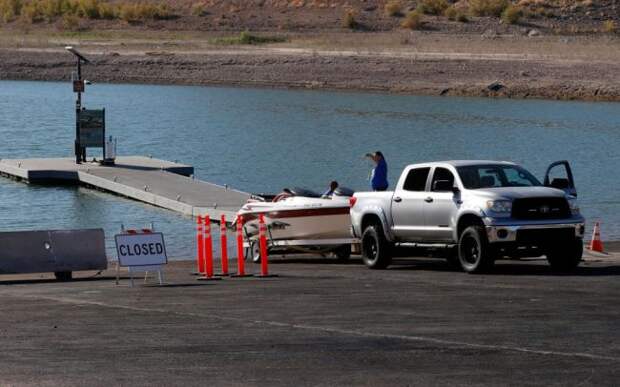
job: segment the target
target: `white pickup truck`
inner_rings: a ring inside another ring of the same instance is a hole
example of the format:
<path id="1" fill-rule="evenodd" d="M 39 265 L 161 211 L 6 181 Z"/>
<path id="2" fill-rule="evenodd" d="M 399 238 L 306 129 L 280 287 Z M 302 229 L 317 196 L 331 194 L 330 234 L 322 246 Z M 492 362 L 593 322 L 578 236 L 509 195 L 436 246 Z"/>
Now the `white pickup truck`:
<path id="1" fill-rule="evenodd" d="M 444 161 L 410 165 L 404 169 L 393 192 L 357 192 L 352 200 L 351 216 L 353 236 L 361 238 L 362 257 L 367 266 L 374 269 L 385 268 L 390 264 L 394 246 L 446 247 L 448 261 L 470 273 L 485 271 L 491 267 L 496 259 L 504 257 L 524 257 L 545 255 L 552 268 L 561 271 L 574 269 L 582 258 L 585 221 L 579 211 L 572 173 L 568 161 L 558 161 L 549 166 L 543 184 L 522 167 L 514 163 L 493 161 Z"/>

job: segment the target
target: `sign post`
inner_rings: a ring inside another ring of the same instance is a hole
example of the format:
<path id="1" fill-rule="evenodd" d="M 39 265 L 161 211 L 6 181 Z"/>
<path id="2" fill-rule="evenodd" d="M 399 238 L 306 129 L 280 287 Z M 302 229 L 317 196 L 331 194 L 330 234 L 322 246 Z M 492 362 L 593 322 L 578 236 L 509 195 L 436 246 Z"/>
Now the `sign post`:
<path id="1" fill-rule="evenodd" d="M 127 267 L 130 275 L 131 287 L 134 287 L 133 273 L 154 271 L 158 272 L 159 284 L 163 286 L 163 265 L 167 264 L 167 257 L 163 234 L 150 232 L 139 233 L 128 231 L 114 236 L 115 240 L 119 267 Z"/>
<path id="2" fill-rule="evenodd" d="M 82 79 L 82 73 L 81 68 L 82 64 L 88 64 L 92 63 L 79 52 L 71 46 L 66 46 L 66 50 L 72 53 L 77 59 L 76 66 L 76 70 L 72 75 L 72 82 L 73 90 L 76 94 L 76 100 L 75 104 L 76 114 L 76 132 L 74 144 L 75 151 L 76 163 L 86 162 L 86 149 L 89 147 L 103 148 L 103 162 L 113 163 L 113 159 L 107 157 L 106 151 L 105 130 L 105 109 L 97 110 L 88 110 L 82 107 L 81 94 L 85 92 L 85 85 L 90 83 Z"/>

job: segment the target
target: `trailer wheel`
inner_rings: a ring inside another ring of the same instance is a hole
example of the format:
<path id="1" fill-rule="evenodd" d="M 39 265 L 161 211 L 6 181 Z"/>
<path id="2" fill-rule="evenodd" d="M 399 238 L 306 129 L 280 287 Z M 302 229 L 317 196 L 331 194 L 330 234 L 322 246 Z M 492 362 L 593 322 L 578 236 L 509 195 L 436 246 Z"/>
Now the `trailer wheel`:
<path id="1" fill-rule="evenodd" d="M 391 246 L 384 236 L 382 228 L 380 224 L 370 224 L 364 231 L 362 237 L 362 258 L 367 267 L 371 269 L 385 269 L 391 262 Z"/>
<path id="2" fill-rule="evenodd" d="M 64 271 L 60 272 L 56 272 L 54 273 L 55 277 L 57 280 L 62 282 L 71 281 L 72 279 L 72 272 L 70 271 Z"/>
<path id="3" fill-rule="evenodd" d="M 339 261 L 346 261 L 350 258 L 351 254 L 351 246 L 349 243 L 348 245 L 344 245 L 340 246 L 334 250 L 334 254 Z"/>
<path id="4" fill-rule="evenodd" d="M 249 247 L 247 249 L 246 247 L 245 256 L 245 260 L 250 259 L 254 263 L 259 263 L 261 262 L 260 249 L 260 245 L 258 241 L 253 241 L 249 243 Z"/>

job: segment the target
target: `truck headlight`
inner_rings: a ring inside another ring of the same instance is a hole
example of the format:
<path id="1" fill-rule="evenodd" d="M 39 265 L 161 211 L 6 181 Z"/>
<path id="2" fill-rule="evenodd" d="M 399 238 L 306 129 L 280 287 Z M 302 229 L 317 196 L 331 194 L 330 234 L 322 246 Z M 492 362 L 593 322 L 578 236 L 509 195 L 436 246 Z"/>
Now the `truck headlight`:
<path id="1" fill-rule="evenodd" d="M 578 203 L 577 198 L 573 197 L 570 197 L 567 199 L 572 215 L 579 215 L 580 213 L 580 209 Z"/>
<path id="2" fill-rule="evenodd" d="M 495 213 L 500 213 L 502 214 L 511 213 L 512 209 L 512 201 L 508 200 L 491 200 L 487 201 L 487 209 Z"/>

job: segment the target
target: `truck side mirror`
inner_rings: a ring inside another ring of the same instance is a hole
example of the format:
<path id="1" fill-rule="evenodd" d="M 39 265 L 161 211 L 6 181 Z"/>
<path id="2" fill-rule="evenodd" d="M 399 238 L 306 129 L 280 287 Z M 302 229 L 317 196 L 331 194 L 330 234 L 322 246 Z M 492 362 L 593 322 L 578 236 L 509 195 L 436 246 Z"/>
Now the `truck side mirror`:
<path id="1" fill-rule="evenodd" d="M 458 195 L 460 194 L 460 190 L 459 187 L 455 186 L 453 186 L 452 189 L 452 191 L 454 195 Z"/>

